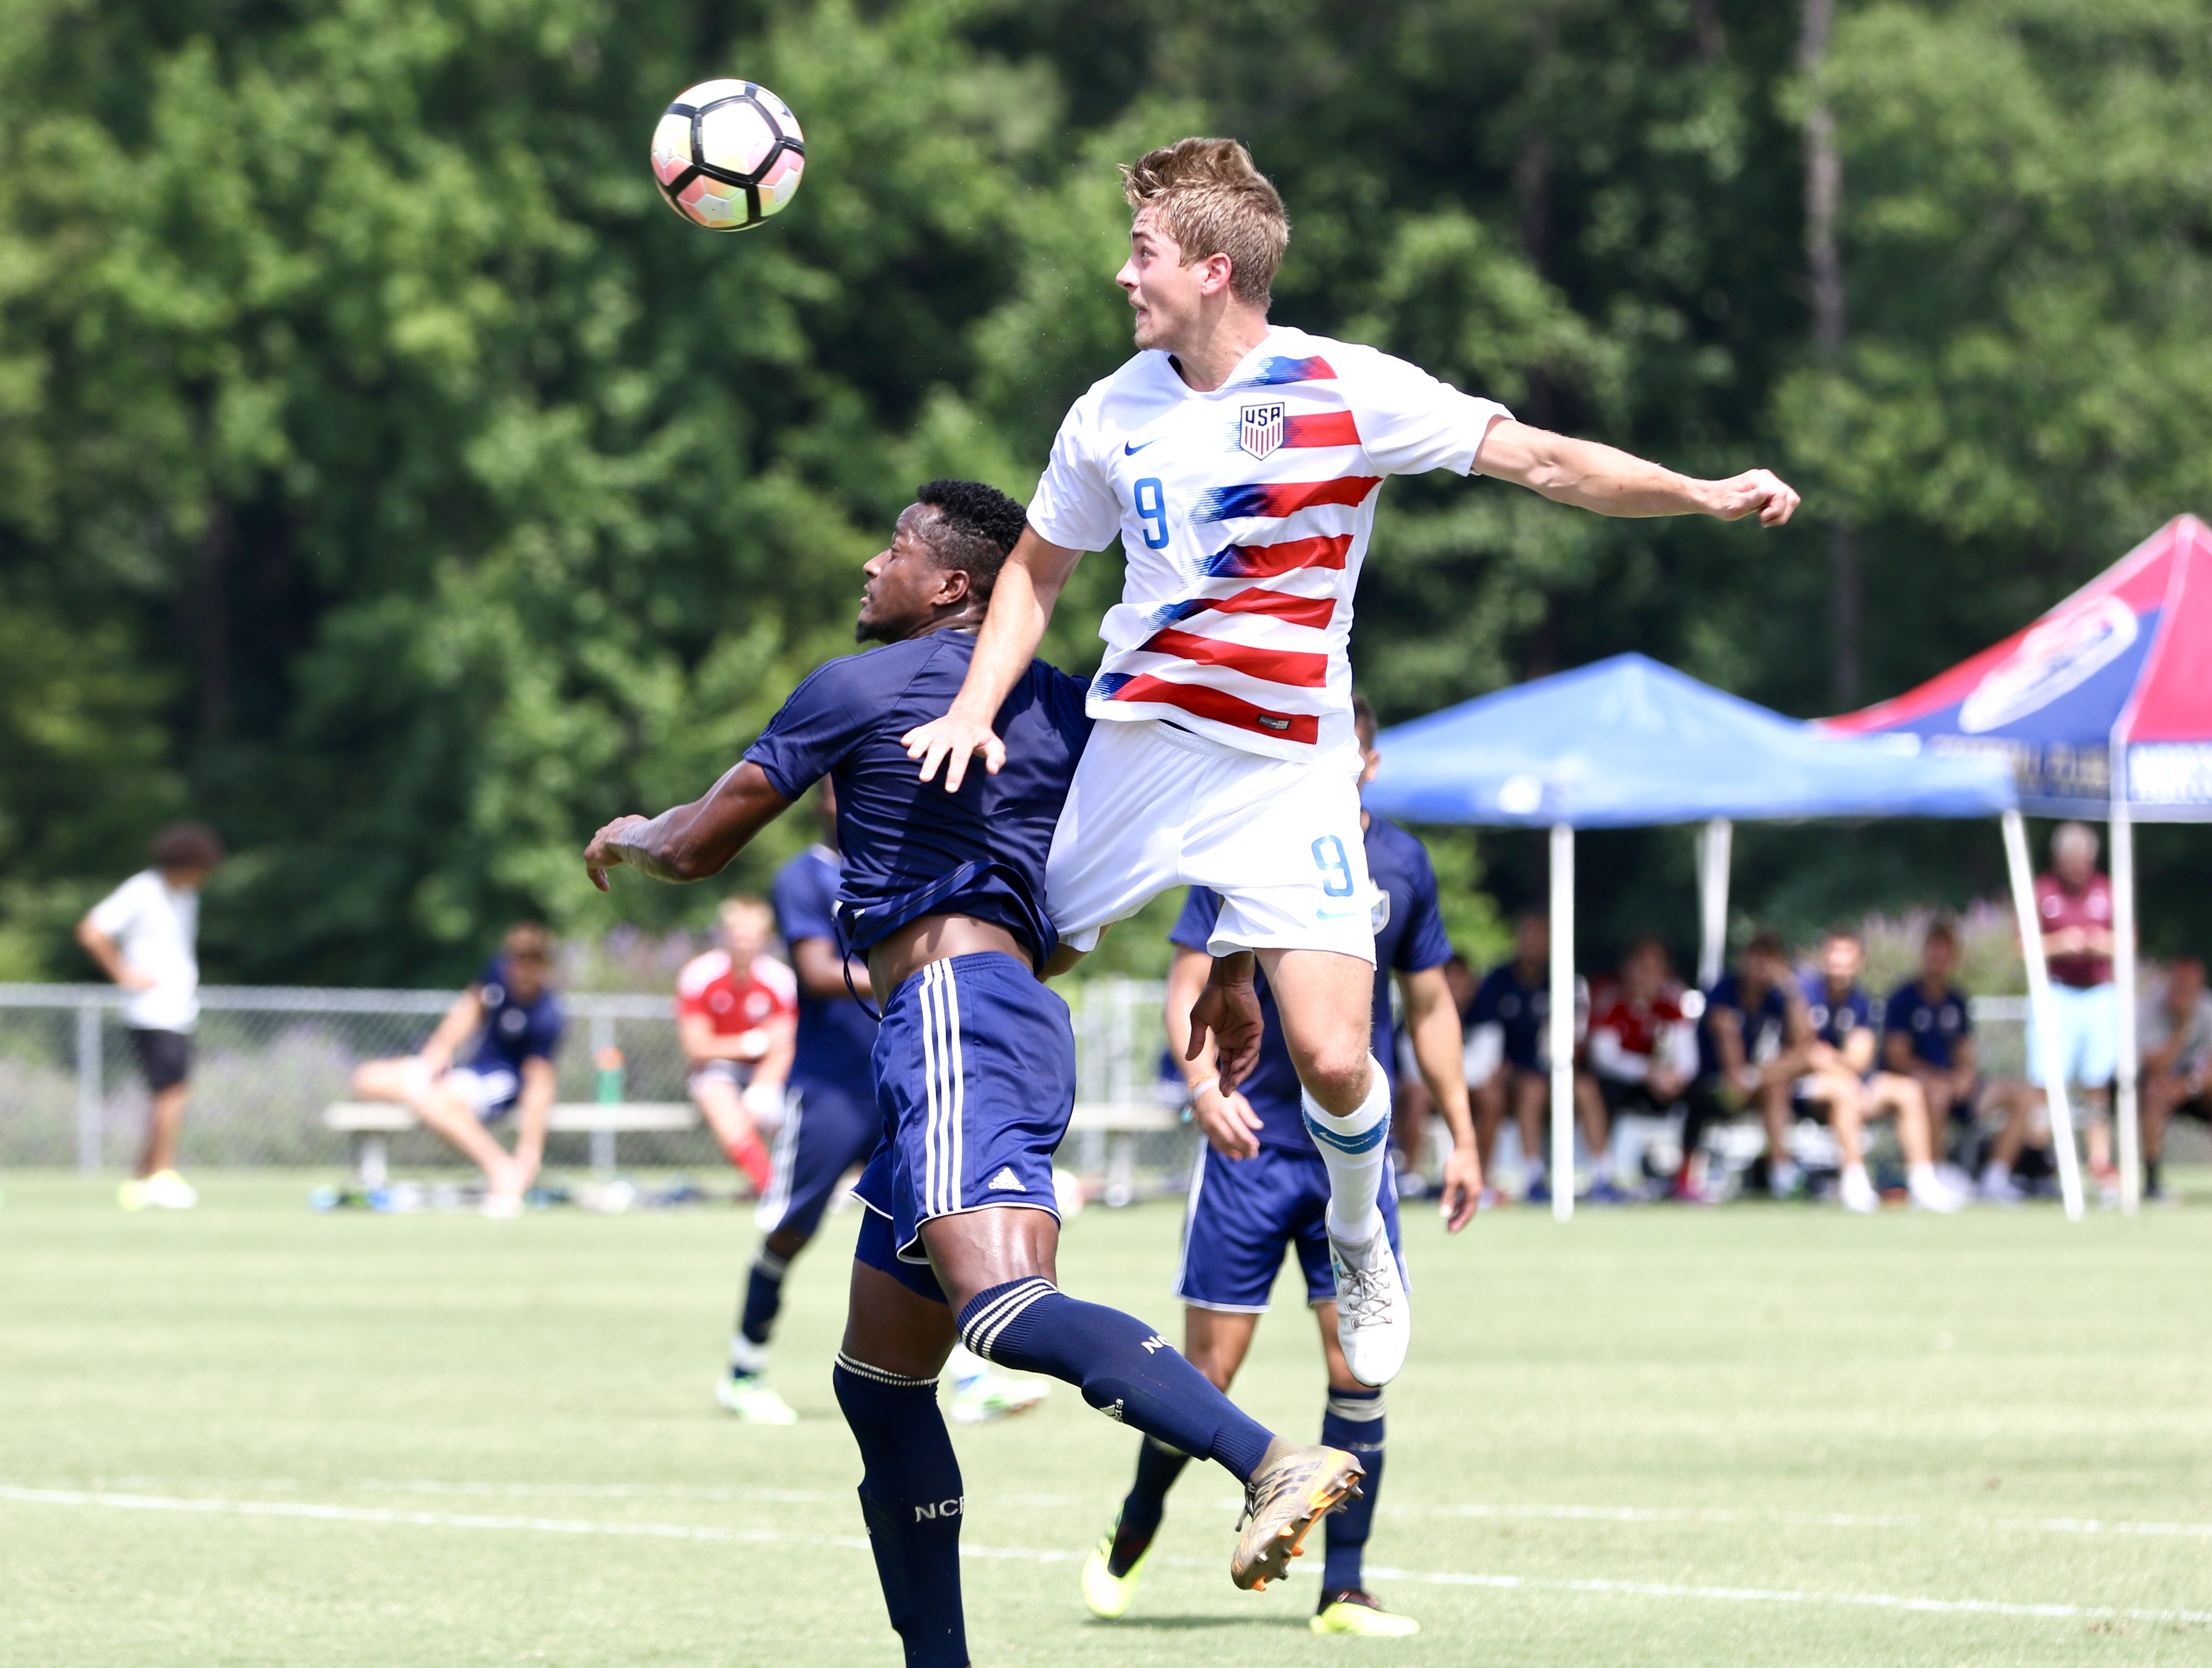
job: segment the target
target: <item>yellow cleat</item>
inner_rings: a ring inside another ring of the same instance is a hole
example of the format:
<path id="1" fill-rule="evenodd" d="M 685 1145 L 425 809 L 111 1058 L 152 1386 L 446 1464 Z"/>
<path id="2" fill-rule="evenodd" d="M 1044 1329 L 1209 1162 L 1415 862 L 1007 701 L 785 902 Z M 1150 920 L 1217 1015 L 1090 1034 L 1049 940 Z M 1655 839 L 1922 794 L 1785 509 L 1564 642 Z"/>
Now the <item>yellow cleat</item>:
<path id="1" fill-rule="evenodd" d="M 1082 1589 L 1086 1605 L 1096 1616 L 1111 1621 L 1125 1615 L 1133 1603 L 1141 1574 L 1150 1555 L 1150 1544 L 1122 1576 L 1113 1575 L 1110 1562 L 1121 1522 L 1118 1514 L 1115 1525 L 1109 1527 L 1086 1561 L 1082 1570 Z"/>
<path id="2" fill-rule="evenodd" d="M 124 1210 L 133 1212 L 143 1210 L 146 1204 L 143 1182 L 136 1178 L 122 1182 L 118 1190 L 118 1204 Z"/>
<path id="3" fill-rule="evenodd" d="M 1243 1525 L 1231 1562 L 1232 1582 L 1242 1590 L 1258 1591 L 1287 1574 L 1289 1559 L 1303 1555 L 1303 1540 L 1315 1522 L 1357 1494 L 1364 1469 L 1354 1455 L 1331 1447 L 1293 1446 L 1279 1441 L 1275 1456 L 1254 1474 L 1247 1486 Z"/>
<path id="4" fill-rule="evenodd" d="M 1345 1589 L 1324 1595 L 1324 1603 L 1308 1625 L 1316 1635 L 1350 1635 L 1376 1637 L 1407 1637 L 1420 1632 L 1419 1623 L 1415 1619 L 1387 1612 L 1371 1595 L 1356 1589 Z"/>

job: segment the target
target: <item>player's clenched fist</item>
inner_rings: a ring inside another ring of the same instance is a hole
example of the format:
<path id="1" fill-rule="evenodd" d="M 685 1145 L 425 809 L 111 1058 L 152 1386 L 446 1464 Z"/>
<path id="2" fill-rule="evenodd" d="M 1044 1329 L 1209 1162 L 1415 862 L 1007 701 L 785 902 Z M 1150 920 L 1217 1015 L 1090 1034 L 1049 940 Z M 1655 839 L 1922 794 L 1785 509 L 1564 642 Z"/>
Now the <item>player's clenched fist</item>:
<path id="1" fill-rule="evenodd" d="M 1778 527 L 1787 524 L 1801 500 L 1798 493 L 1769 470 L 1755 469 L 1727 479 L 1710 483 L 1712 501 L 1710 513 L 1723 521 L 1733 521 L 1756 513 L 1762 526 Z"/>
<path id="2" fill-rule="evenodd" d="M 618 817 L 603 827 L 588 844 L 584 857 L 587 875 L 596 887 L 603 892 L 610 890 L 605 870 L 625 863 L 625 854 L 613 842 L 622 831 L 650 820 L 641 815 L 632 814 Z"/>
<path id="3" fill-rule="evenodd" d="M 907 732 L 901 739 L 910 758 L 921 761 L 920 781 L 932 781 L 941 762 L 946 767 L 945 791 L 956 793 L 962 785 L 970 759 L 980 753 L 988 773 L 996 774 L 1005 762 L 1005 745 L 988 725 L 977 724 L 950 713 Z"/>

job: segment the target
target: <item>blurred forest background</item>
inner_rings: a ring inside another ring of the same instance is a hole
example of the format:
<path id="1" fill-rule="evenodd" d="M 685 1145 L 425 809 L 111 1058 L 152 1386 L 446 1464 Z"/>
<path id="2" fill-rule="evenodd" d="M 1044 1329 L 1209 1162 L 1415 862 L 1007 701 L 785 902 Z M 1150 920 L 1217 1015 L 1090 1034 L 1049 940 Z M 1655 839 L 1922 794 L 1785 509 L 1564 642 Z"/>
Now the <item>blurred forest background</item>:
<path id="1" fill-rule="evenodd" d="M 1529 418 L 1710 475 L 1769 464 L 1807 494 L 1790 531 L 1597 520 L 1494 484 L 1425 478 L 1391 487 L 1360 598 L 1354 665 L 1388 721 L 1629 647 L 1799 716 L 1890 695 L 2021 625 L 2177 512 L 2212 508 L 2212 3 L 2188 0 L 933 0 L 623 6 L 588 0 L 15 0 L 0 31 L 0 978 L 88 975 L 66 932 L 170 815 L 205 816 L 239 853 L 209 894 L 202 949 L 210 979 L 424 985 L 465 977 L 504 920 L 535 913 L 571 935 L 703 921 L 713 895 L 632 883 L 603 901 L 578 871 L 579 842 L 608 815 L 690 798 L 732 761 L 805 669 L 848 648 L 860 566 L 920 479 L 976 474 L 1025 495 L 1066 403 L 1127 353 L 1116 161 L 1192 130 L 1240 136 L 1284 189 L 1297 226 L 1275 316 L 1395 350 Z M 1736 909 L 1803 932 L 1830 914 L 1963 902 L 2002 889 L 1994 828 L 1893 824 L 1741 831 Z M 810 172 L 795 206 L 765 230 L 720 238 L 684 227 L 655 197 L 644 157 L 655 114 L 684 85 L 726 74 L 769 84 L 805 123 Z M 1593 836 L 1581 865 L 1591 958 L 1654 926 L 1688 948 L 1694 907 L 1686 830 Z M 1498 914 L 1541 896 L 1541 849 L 1520 835 L 1438 839 L 1462 938 L 1494 946 Z M 2199 834 L 2144 832 L 2145 937 L 2155 952 L 2212 931 Z M 1119 557 L 1087 561 L 1048 652 L 1087 670 Z M 732 876 L 754 887 L 808 834 L 796 817 Z"/>

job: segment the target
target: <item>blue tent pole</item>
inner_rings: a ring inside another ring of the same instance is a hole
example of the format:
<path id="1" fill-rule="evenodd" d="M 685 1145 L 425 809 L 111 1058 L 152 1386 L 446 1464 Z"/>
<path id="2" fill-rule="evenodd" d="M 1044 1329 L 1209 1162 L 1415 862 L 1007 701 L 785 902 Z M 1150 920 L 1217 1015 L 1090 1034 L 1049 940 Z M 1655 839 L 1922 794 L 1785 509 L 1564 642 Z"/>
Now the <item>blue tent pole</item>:
<path id="1" fill-rule="evenodd" d="M 1565 822 L 1550 829 L 1550 962 L 1549 1034 L 1553 1215 L 1562 1223 L 1572 1218 L 1575 1198 L 1573 1076 L 1575 1010 L 1574 990 L 1574 884 L 1575 831 Z"/>

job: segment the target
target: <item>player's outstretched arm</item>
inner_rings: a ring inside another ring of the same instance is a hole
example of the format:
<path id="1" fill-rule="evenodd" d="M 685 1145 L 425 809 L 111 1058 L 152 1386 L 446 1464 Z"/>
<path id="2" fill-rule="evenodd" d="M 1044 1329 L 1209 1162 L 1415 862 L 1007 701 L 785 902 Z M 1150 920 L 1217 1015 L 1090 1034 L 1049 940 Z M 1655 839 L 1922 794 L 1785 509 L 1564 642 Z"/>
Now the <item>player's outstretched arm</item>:
<path id="1" fill-rule="evenodd" d="M 1527 487 L 1548 499 L 1610 516 L 1631 519 L 1701 513 L 1730 522 L 1755 513 L 1764 527 L 1787 524 L 1800 501 L 1796 492 L 1769 470 L 1757 468 L 1724 480 L 1711 481 L 1686 476 L 1608 446 L 1565 436 L 1506 419 L 1493 422 L 1476 457 L 1480 473 Z"/>
<path id="2" fill-rule="evenodd" d="M 790 804 L 771 785 L 760 766 L 743 761 L 726 773 L 702 798 L 648 819 L 636 815 L 618 817 L 601 828 L 588 845 L 583 856 L 588 876 L 601 891 L 609 890 L 606 870 L 625 864 L 654 878 L 671 883 L 692 882 L 717 874 L 763 828 Z"/>
<path id="3" fill-rule="evenodd" d="M 963 687 L 945 715 L 908 731 L 902 739 L 910 757 L 921 761 L 920 779 L 927 783 L 943 763 L 947 792 L 958 791 L 973 755 L 981 754 L 986 771 L 995 774 L 1005 761 L 1004 745 L 991 728 L 997 712 L 1035 656 L 1058 597 L 1083 553 L 1052 544 L 1026 526 L 1001 568 Z"/>

